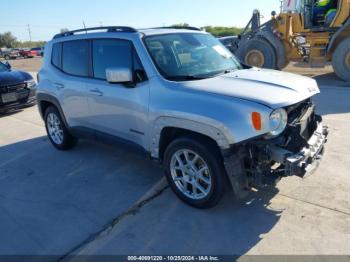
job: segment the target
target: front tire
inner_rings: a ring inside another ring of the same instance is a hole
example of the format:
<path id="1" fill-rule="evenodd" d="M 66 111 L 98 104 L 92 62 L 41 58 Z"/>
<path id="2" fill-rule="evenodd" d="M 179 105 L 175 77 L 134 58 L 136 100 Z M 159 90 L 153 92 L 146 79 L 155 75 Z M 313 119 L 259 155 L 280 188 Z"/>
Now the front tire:
<path id="1" fill-rule="evenodd" d="M 45 112 L 45 125 L 47 133 L 48 136 L 51 142 L 57 149 L 62 150 L 66 150 L 70 149 L 74 147 L 76 143 L 76 140 L 69 132 L 63 121 L 61 116 L 56 107 L 51 106 L 50 105 Z"/>
<path id="2" fill-rule="evenodd" d="M 175 140 L 167 147 L 164 156 L 164 163 L 166 170 L 166 177 L 170 186 L 174 192 L 181 200 L 190 205 L 197 208 L 209 208 L 214 206 L 219 202 L 223 195 L 225 188 L 225 182 L 224 175 L 225 173 L 219 151 L 215 145 L 212 145 L 211 141 L 203 141 L 190 137 L 183 137 Z"/>

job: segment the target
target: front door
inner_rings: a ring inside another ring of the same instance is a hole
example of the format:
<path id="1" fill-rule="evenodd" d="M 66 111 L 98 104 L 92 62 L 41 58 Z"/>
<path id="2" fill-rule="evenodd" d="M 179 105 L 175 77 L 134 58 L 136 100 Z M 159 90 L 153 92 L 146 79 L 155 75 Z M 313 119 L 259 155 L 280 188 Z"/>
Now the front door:
<path id="1" fill-rule="evenodd" d="M 132 42 L 124 40 L 112 39 L 96 39 L 91 42 L 93 80 L 89 81 L 88 86 L 89 123 L 92 128 L 102 133 L 115 136 L 135 143 L 147 149 L 147 127 L 149 96 L 149 85 L 141 64 L 135 51 Z M 113 84 L 106 81 L 106 69 L 114 67 L 127 67 L 134 71 L 135 79 L 135 86 L 120 84 Z"/>

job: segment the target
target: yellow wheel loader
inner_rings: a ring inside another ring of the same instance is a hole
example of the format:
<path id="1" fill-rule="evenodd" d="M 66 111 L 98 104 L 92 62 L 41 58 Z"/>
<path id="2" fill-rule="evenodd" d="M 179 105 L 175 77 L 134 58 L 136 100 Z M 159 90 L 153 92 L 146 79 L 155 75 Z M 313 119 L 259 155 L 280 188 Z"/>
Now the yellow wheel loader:
<path id="1" fill-rule="evenodd" d="M 340 78 L 346 81 L 350 81 L 350 0 L 284 0 L 284 7 L 282 12 L 278 15 L 272 11 L 272 18 L 266 24 L 260 24 L 260 14 L 258 10 L 254 11 L 252 18 L 246 27 L 237 38 L 233 38 L 228 47 L 244 63 L 252 66 L 282 70 L 290 61 L 305 61 L 309 63 L 311 67 L 320 67 L 325 66 L 327 62 L 331 61 L 335 72 Z"/>

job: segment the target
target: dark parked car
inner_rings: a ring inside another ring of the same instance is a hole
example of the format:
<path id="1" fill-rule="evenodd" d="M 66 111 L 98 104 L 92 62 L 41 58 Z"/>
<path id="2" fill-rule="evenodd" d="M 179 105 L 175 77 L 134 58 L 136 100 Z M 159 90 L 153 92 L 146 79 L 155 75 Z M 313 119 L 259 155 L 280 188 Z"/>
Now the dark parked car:
<path id="1" fill-rule="evenodd" d="M 0 114 L 9 110 L 31 105 L 35 104 L 36 100 L 35 98 L 36 84 L 33 78 L 30 74 L 21 71 L 11 70 L 11 67 L 9 63 L 4 63 L 0 62 Z"/>
<path id="2" fill-rule="evenodd" d="M 14 59 L 18 58 L 19 56 L 20 58 L 19 49 L 3 49 L 1 50 L 0 51 L 0 57 L 1 57 L 7 60 Z"/>
<path id="3" fill-rule="evenodd" d="M 238 37 L 236 36 L 226 36 L 228 37 L 223 37 L 219 38 L 219 41 L 224 45 L 233 53 L 236 51 L 237 47 L 236 42 L 238 41 Z"/>

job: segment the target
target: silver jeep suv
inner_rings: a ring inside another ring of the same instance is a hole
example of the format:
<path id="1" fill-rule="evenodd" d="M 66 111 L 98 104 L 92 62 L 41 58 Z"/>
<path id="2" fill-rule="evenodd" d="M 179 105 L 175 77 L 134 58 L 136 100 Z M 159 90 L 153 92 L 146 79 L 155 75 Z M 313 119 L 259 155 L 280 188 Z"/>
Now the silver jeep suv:
<path id="1" fill-rule="evenodd" d="M 310 97 L 320 92 L 314 79 L 287 73 L 248 67 L 241 63 L 212 35 L 192 28 L 158 28 L 138 30 L 128 27 L 102 27 L 71 31 L 56 35 L 46 46 L 43 66 L 38 76 L 39 81 L 37 95 L 39 109 L 44 120 L 49 139 L 56 148 L 63 150 L 72 148 L 80 137 L 101 138 L 135 145 L 164 166 L 169 184 L 178 197 L 190 205 L 201 208 L 210 207 L 218 203 L 226 189 L 231 189 L 242 198 L 251 188 L 258 188 L 275 183 L 280 177 L 294 175 L 303 176 L 314 168 L 323 151 L 327 136 L 327 128 L 323 126 L 321 117 L 315 114 L 315 107 Z"/>

